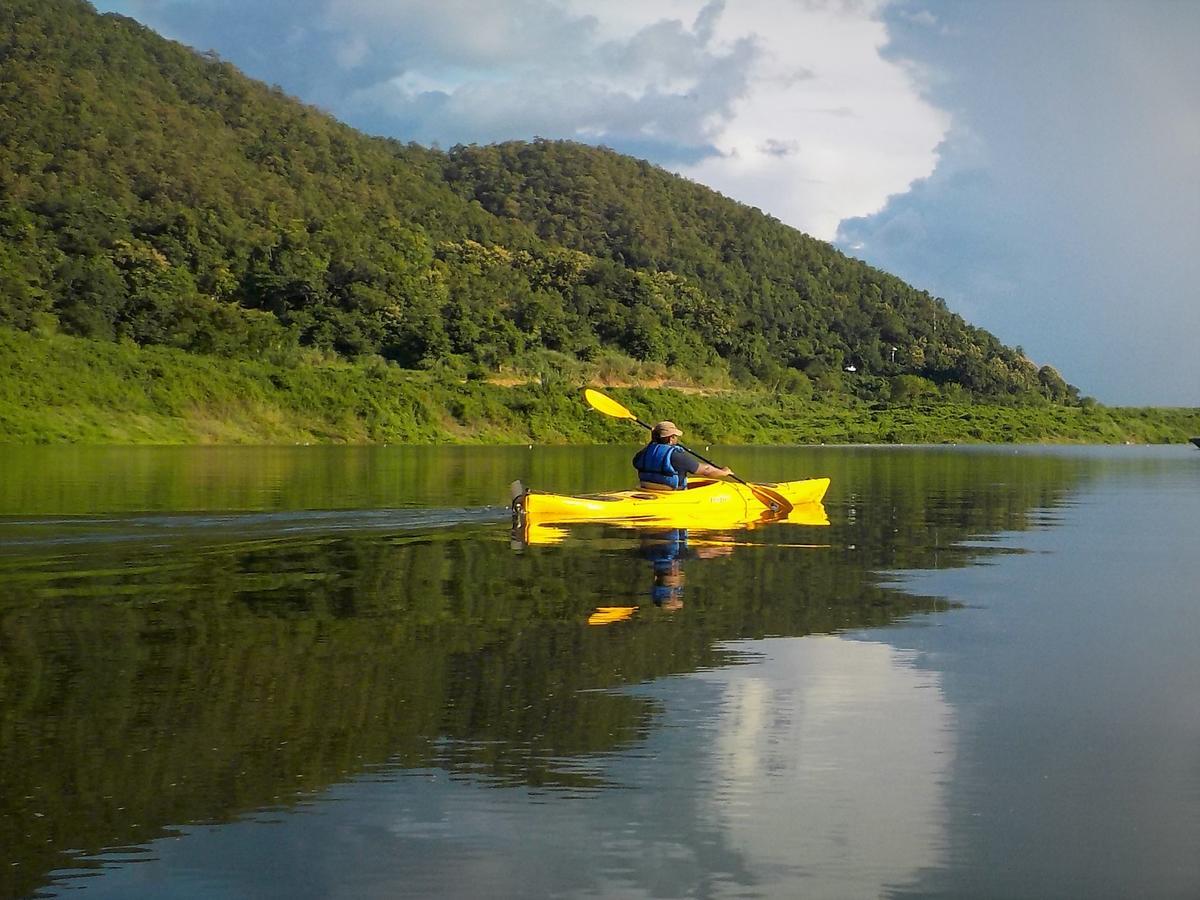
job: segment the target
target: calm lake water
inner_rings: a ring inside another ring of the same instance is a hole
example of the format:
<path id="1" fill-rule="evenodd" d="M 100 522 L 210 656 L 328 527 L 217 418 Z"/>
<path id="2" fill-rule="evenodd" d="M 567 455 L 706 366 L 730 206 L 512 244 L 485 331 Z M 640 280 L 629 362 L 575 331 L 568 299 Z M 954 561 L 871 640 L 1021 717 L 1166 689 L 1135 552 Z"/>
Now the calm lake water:
<path id="1" fill-rule="evenodd" d="M 829 474 L 828 526 L 781 524 L 725 533 L 642 533 L 605 526 L 576 527 L 557 545 L 514 543 L 505 507 L 509 480 L 558 491 L 591 491 L 629 483 L 631 449 L 298 448 L 0 448 L 0 895 L 124 898 L 489 897 L 1200 897 L 1200 452 L 1192 448 L 713 448 L 709 455 L 763 481 Z M 662 577 L 673 558 L 682 577 Z"/>

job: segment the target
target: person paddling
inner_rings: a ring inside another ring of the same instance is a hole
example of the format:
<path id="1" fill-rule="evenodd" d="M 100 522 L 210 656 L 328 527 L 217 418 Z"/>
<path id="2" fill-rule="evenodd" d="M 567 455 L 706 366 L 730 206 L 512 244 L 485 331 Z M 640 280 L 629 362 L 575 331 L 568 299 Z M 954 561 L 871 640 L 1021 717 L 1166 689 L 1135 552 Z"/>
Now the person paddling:
<path id="1" fill-rule="evenodd" d="M 686 488 L 687 476 L 691 474 L 707 478 L 720 478 L 732 475 L 732 471 L 727 467 L 717 467 L 701 461 L 677 444 L 683 433 L 672 421 L 661 421 L 654 425 L 651 431 L 651 441 L 634 456 L 633 463 L 638 472 L 642 489 L 653 490 L 681 490 Z"/>

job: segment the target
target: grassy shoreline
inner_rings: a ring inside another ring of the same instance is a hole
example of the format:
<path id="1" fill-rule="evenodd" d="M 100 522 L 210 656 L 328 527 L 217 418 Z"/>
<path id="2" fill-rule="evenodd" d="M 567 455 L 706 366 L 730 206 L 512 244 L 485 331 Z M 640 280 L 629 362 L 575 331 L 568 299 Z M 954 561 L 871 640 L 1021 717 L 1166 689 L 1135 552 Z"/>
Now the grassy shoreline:
<path id="1" fill-rule="evenodd" d="M 580 397 L 581 385 L 552 379 L 539 384 L 504 386 L 475 381 L 446 382 L 429 373 L 404 370 L 377 362 L 284 367 L 262 362 L 198 356 L 166 348 L 102 343 L 59 335 L 37 336 L 0 328 L 0 443 L 152 444 L 439 443 L 509 444 L 524 443 L 571 444 L 631 442 L 630 425 L 608 419 L 587 407 Z M 644 418 L 672 418 L 699 440 L 725 444 L 955 443 L 1183 443 L 1200 431 L 1200 409 L 1077 407 L 1037 404 L 1013 406 L 955 401 L 914 404 L 869 404 L 839 395 L 808 400 L 769 392 L 725 391 L 705 395 L 665 388 L 612 388 L 611 393 Z"/>

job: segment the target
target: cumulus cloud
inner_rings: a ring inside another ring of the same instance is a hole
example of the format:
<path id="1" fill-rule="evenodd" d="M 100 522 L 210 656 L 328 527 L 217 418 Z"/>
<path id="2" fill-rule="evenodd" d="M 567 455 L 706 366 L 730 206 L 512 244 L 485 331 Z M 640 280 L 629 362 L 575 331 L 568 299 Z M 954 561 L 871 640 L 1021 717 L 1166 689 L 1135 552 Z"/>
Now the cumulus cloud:
<path id="1" fill-rule="evenodd" d="M 603 144 L 645 157 L 821 237 L 832 238 L 841 219 L 869 214 L 932 170 L 948 118 L 922 98 L 914 71 L 882 53 L 889 36 L 881 20 L 882 0 L 816 0 L 788 5 L 772 0 L 656 0 L 506 0 L 490 3 L 473 0 L 273 0 L 101 0 L 101 7 L 123 11 L 198 49 L 215 49 L 254 76 L 276 84 L 368 131 L 440 146 L 543 136 Z"/>
<path id="2" fill-rule="evenodd" d="M 726 11 L 717 35 L 755 34 L 761 49 L 748 75 L 748 88 L 734 105 L 733 115 L 722 122 L 713 143 L 722 152 L 682 169 L 683 173 L 740 200 L 751 203 L 818 237 L 832 238 L 841 220 L 879 210 L 891 195 L 904 192 L 915 180 L 929 175 L 937 164 L 936 149 L 950 124 L 948 116 L 924 100 L 910 68 L 884 57 L 889 34 L 880 19 L 882 3 L 813 3 L 782 6 L 769 0 L 744 0 Z M 783 155 L 774 150 L 794 141 L 799 151 Z"/>

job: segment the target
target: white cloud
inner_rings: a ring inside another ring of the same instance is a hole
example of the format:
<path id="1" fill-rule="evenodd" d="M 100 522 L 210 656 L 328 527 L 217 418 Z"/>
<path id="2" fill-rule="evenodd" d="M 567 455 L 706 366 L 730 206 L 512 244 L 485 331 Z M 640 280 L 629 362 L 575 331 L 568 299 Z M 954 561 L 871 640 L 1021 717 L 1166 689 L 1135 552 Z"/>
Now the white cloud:
<path id="1" fill-rule="evenodd" d="M 749 74 L 748 87 L 713 140 L 721 155 L 680 170 L 683 174 L 766 211 L 817 236 L 831 240 L 841 220 L 880 209 L 890 195 L 905 191 L 913 181 L 929 175 L 936 163 L 936 149 L 949 125 L 949 117 L 922 99 L 911 72 L 900 63 L 887 60 L 880 54 L 889 37 L 878 17 L 879 4 L 811 4 L 784 6 L 765 0 L 745 0 L 728 9 L 717 27 L 718 38 L 752 34 L 762 50 Z M 784 145 L 795 150 L 783 155 L 775 150 Z"/>

